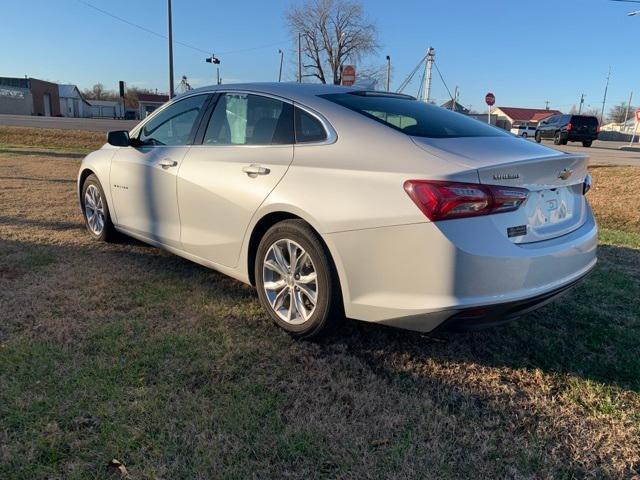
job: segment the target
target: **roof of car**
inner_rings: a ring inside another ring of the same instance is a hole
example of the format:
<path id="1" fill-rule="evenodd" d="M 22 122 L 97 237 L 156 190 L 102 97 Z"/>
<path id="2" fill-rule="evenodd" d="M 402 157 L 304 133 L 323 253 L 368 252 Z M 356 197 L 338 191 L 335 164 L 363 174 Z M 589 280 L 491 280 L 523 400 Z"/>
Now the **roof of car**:
<path id="1" fill-rule="evenodd" d="M 243 83 L 206 86 L 187 92 L 189 94 L 197 93 L 214 92 L 220 90 L 226 91 L 233 90 L 242 90 L 251 91 L 275 95 L 294 100 L 299 100 L 323 94 L 336 93 L 363 90 L 357 86 L 352 87 L 348 87 L 336 85 L 316 83 L 274 82 L 257 82 L 255 83 Z"/>

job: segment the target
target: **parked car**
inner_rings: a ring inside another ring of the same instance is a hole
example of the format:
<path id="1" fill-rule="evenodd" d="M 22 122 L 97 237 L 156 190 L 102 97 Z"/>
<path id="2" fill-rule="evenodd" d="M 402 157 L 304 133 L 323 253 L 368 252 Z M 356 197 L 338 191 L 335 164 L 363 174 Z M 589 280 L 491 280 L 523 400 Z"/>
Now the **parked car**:
<path id="1" fill-rule="evenodd" d="M 543 138 L 553 139 L 555 145 L 565 145 L 569 142 L 582 142 L 583 147 L 591 147 L 593 140 L 598 139 L 599 127 L 598 119 L 594 116 L 576 115 L 554 115 L 540 122 L 535 133 L 535 139 L 539 144 Z"/>
<path id="2" fill-rule="evenodd" d="M 510 130 L 512 134 L 526 138 L 535 136 L 536 128 L 538 128 L 534 125 L 530 125 L 526 122 L 525 124 L 513 125 Z"/>
<path id="3" fill-rule="evenodd" d="M 343 317 L 423 331 L 439 327 L 487 325 L 509 319 L 547 303 L 580 281 L 596 264 L 597 227 L 585 196 L 591 184 L 585 155 L 567 154 L 530 142 L 522 142 L 505 131 L 407 96 L 328 85 L 276 83 L 214 86 L 188 92 L 160 108 L 132 130 L 109 132 L 108 143 L 83 159 L 78 176 L 78 194 L 87 229 L 96 240 L 113 241 L 119 231 L 255 286 L 261 303 L 275 323 L 297 337 L 312 337 Z"/>

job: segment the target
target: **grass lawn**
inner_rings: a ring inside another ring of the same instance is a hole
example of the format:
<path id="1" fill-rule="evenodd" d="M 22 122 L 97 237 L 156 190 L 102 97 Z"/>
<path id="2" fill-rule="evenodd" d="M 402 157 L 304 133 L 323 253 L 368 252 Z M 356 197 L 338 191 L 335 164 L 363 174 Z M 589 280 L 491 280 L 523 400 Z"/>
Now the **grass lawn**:
<path id="1" fill-rule="evenodd" d="M 83 229 L 75 192 L 78 160 L 0 153 L 0 479 L 77 479 L 118 477 L 106 467 L 113 458 L 123 463 L 132 479 L 287 478 L 521 478 L 638 478 L 640 474 L 640 217 L 640 168 L 593 168 L 596 186 L 589 195 L 603 230 L 597 271 L 562 300 L 500 328 L 475 333 L 429 336 L 350 321 L 333 336 L 318 342 L 294 341 L 270 323 L 251 288 L 187 261 L 132 240 L 112 245 L 93 243 Z"/>

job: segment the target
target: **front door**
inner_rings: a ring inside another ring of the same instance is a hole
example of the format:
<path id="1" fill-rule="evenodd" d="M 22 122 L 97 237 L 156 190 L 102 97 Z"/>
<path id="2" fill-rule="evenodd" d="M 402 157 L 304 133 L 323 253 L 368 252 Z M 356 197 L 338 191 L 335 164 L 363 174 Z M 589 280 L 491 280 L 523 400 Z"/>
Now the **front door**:
<path id="1" fill-rule="evenodd" d="M 219 97 L 205 131 L 201 145 L 194 145 L 187 154 L 180 168 L 177 190 L 182 228 L 181 240 L 184 250 L 201 258 L 221 265 L 233 267 L 237 264 L 244 235 L 254 213 L 284 175 L 293 159 L 293 108 L 291 104 L 274 98 L 254 94 L 238 93 L 226 93 Z"/>
<path id="2" fill-rule="evenodd" d="M 118 226 L 156 242 L 180 248 L 180 222 L 176 191 L 176 175 L 189 148 L 208 95 L 196 95 L 173 103 L 161 111 L 142 126 L 137 137 L 132 139 L 132 146 L 123 147 L 117 152 L 112 161 L 110 181 L 115 212 Z"/>

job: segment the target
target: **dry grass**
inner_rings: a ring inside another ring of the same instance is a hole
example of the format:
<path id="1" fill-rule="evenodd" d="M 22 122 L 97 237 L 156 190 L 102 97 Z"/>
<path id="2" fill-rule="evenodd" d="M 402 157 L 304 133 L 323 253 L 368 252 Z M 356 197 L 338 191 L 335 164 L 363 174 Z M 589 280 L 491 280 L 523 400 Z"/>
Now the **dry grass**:
<path id="1" fill-rule="evenodd" d="M 38 128 L 6 126 L 0 126 L 0 148 L 5 147 L 39 147 L 49 149 L 82 152 L 88 152 L 100 148 L 106 141 L 106 134 L 99 132 Z"/>
<path id="2" fill-rule="evenodd" d="M 84 232 L 77 206 L 74 179 L 79 164 L 73 160 L 0 155 L 0 478 L 108 478 L 107 464 L 114 457 L 124 463 L 132 478 L 532 478 L 638 478 L 640 468 L 640 250 L 617 245 L 603 245 L 598 271 L 561 301 L 507 326 L 489 331 L 436 338 L 349 321 L 334 337 L 315 343 L 294 341 L 270 324 L 251 289 L 225 277 L 154 248 L 131 241 L 109 245 L 93 243 Z M 597 169 L 595 205 L 600 222 L 618 229 L 633 224 L 633 213 L 608 220 L 605 188 L 622 183 L 612 170 Z"/>
<path id="3" fill-rule="evenodd" d="M 590 201 L 593 207 L 598 213 L 598 220 L 602 227 L 636 233 L 640 233 L 640 168 L 632 167 L 597 167 L 591 169 L 594 180 L 594 186 L 589 195 Z"/>

